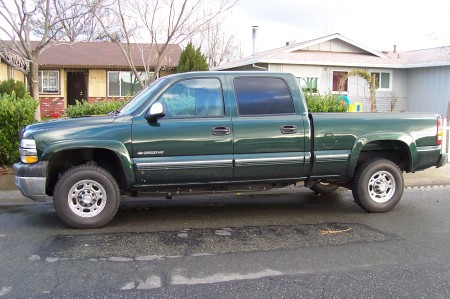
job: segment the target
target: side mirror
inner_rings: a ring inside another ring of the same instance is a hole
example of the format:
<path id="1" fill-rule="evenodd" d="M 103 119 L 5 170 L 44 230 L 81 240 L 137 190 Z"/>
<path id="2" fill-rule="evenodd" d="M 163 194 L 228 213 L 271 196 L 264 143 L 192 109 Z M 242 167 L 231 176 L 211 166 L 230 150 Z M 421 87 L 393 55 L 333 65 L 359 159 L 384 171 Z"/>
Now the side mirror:
<path id="1" fill-rule="evenodd" d="M 165 116 L 165 110 L 163 104 L 159 102 L 155 102 L 157 103 L 152 104 L 145 117 L 148 121 L 155 122 L 156 120 Z"/>

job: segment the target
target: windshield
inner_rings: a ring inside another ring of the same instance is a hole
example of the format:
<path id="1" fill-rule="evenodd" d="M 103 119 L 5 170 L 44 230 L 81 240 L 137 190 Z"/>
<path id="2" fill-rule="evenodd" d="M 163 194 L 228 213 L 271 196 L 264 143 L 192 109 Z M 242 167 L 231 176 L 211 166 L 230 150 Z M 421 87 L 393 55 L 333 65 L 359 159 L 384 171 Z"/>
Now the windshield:
<path id="1" fill-rule="evenodd" d="M 119 115 L 125 115 L 133 113 L 137 109 L 147 100 L 152 91 L 160 85 L 164 80 L 164 78 L 159 78 L 135 95 L 126 105 L 122 107 L 119 112 L 120 112 Z"/>

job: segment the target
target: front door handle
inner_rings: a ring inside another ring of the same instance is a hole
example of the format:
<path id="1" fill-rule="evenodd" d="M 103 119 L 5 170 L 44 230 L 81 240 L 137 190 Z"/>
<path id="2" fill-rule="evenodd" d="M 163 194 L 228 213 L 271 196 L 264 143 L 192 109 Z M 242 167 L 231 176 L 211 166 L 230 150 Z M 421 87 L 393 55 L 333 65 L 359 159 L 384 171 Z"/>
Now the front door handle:
<path id="1" fill-rule="evenodd" d="M 284 134 L 293 134 L 297 133 L 297 126 L 293 125 L 286 125 L 281 127 L 281 133 Z"/>
<path id="2" fill-rule="evenodd" d="M 219 126 L 221 127 L 214 127 L 212 130 L 213 135 L 229 135 L 230 133 L 230 129 L 229 127 L 225 127 Z"/>

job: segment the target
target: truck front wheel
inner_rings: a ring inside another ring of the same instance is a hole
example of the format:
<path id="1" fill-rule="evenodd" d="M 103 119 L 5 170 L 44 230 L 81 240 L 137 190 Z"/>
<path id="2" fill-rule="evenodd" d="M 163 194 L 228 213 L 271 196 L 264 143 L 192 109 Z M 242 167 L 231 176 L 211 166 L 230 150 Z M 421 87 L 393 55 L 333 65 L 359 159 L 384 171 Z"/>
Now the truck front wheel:
<path id="1" fill-rule="evenodd" d="M 369 212 L 385 212 L 395 207 L 398 203 L 403 193 L 404 183 L 402 173 L 398 166 L 394 163 L 385 159 L 374 159 L 367 162 L 357 169 L 353 182 L 352 190 L 353 196 L 358 205 Z"/>
<path id="2" fill-rule="evenodd" d="M 102 168 L 95 165 L 86 164 L 71 168 L 60 177 L 55 187 L 53 198 L 55 210 L 61 219 L 68 225 L 74 228 L 98 228 L 103 226 L 110 222 L 117 212 L 120 204 L 121 195 L 120 190 L 116 181 L 111 174 Z"/>

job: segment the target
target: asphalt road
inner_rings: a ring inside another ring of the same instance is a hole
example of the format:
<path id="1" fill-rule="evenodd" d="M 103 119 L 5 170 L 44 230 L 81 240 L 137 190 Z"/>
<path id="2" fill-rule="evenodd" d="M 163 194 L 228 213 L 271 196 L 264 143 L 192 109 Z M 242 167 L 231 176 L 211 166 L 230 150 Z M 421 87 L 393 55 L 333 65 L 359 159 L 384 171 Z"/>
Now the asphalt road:
<path id="1" fill-rule="evenodd" d="M 65 227 L 58 218 L 51 204 L 0 204 L 0 297 L 5 298 L 450 298 L 450 206 L 449 187 L 406 189 L 400 203 L 393 211 L 381 214 L 367 214 L 355 204 L 349 191 L 341 190 L 331 195 L 316 195 L 306 189 L 278 193 L 189 197 L 172 200 L 125 200 L 115 219 L 107 227 L 97 230 L 75 230 Z"/>

